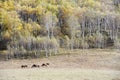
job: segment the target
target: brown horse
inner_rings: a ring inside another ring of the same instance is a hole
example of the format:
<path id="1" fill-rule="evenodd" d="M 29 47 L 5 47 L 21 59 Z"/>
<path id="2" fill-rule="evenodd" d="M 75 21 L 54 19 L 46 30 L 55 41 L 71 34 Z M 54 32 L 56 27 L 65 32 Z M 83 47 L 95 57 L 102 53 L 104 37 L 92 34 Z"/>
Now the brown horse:
<path id="1" fill-rule="evenodd" d="M 25 68 L 29 66 L 26 65 L 21 65 L 21 68 Z"/>
<path id="2" fill-rule="evenodd" d="M 46 65 L 51 65 L 48 63 L 46 63 Z"/>
<path id="3" fill-rule="evenodd" d="M 33 64 L 31 68 L 39 68 L 40 66 L 36 64 Z"/>
<path id="4" fill-rule="evenodd" d="M 40 66 L 45 67 L 46 65 L 46 67 L 48 66 L 44 63 Z"/>

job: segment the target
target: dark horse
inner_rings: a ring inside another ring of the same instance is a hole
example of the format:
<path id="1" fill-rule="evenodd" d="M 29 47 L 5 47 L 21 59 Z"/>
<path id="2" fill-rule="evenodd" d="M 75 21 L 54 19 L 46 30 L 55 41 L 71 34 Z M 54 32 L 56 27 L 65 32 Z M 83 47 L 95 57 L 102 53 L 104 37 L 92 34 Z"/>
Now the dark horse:
<path id="1" fill-rule="evenodd" d="M 33 64 L 31 68 L 37 68 L 38 67 L 39 69 L 40 66 L 36 64 Z"/>
<path id="2" fill-rule="evenodd" d="M 44 64 L 46 63 L 44 63 L 40 66 L 45 67 L 46 67 L 50 64 L 48 63 Z"/>
<path id="3" fill-rule="evenodd" d="M 46 63 L 46 65 L 51 65 L 48 63 Z"/>
<path id="4" fill-rule="evenodd" d="M 21 68 L 25 68 L 29 66 L 26 65 L 21 65 Z"/>

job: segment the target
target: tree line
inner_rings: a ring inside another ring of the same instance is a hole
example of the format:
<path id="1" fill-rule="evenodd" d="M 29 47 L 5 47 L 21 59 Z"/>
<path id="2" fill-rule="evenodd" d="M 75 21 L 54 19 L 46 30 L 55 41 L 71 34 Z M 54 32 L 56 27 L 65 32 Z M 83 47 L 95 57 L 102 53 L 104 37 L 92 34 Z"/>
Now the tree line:
<path id="1" fill-rule="evenodd" d="M 104 49 L 110 47 L 118 49 L 120 48 L 120 17 L 120 1 L 118 0 L 104 0 L 106 1 L 100 0 L 1 0 L 0 5 L 0 49 L 3 50 L 7 50 L 8 58 L 12 56 L 15 57 L 23 57 L 32 55 L 35 57 L 39 57 L 43 54 L 47 57 L 54 54 L 54 55 L 58 53 L 60 48 L 69 49 L 69 50 L 80 49 L 100 48 Z"/>

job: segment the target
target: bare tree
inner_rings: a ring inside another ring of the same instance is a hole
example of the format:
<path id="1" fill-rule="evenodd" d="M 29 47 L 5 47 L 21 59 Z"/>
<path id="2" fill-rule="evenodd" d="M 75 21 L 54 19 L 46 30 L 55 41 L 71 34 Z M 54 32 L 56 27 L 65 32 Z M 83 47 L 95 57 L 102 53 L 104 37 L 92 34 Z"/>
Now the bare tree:
<path id="1" fill-rule="evenodd" d="M 76 30 L 79 26 L 78 20 L 76 16 L 72 15 L 70 15 L 67 21 L 68 24 L 70 28 L 71 38 L 70 42 L 71 44 L 71 49 L 72 51 L 74 46 L 74 42 L 76 31 L 75 33 Z"/>

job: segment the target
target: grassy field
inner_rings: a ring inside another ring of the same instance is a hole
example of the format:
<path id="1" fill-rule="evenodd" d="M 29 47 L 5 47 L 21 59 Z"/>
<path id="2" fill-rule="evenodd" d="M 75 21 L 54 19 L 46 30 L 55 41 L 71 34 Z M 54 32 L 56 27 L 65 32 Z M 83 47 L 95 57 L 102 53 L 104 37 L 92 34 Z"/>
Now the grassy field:
<path id="1" fill-rule="evenodd" d="M 18 60 L 20 59 L 15 60 L 1 61 L 0 62 L 0 80 L 120 80 L 120 52 L 116 50 L 99 50 L 101 49 L 94 50 L 90 49 L 92 50 L 78 50 L 70 51 L 64 50 L 60 53 L 55 56 L 52 56 L 47 58 L 29 59 Z M 31 68 L 32 65 L 35 64 L 41 65 L 43 63 L 50 63 L 50 65 L 46 67 L 39 66 L 41 67 L 38 68 Z M 23 69 L 22 70 L 21 65 L 28 65 L 28 67 Z"/>
<path id="2" fill-rule="evenodd" d="M 100 70 L 84 69 L 79 69 L 75 68 L 77 69 L 65 68 L 60 69 L 56 68 L 58 69 L 49 68 L 45 69 L 47 68 L 43 68 L 41 69 L 12 69 L 0 70 L 0 80 L 120 80 L 120 71 L 104 70 Z"/>

